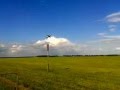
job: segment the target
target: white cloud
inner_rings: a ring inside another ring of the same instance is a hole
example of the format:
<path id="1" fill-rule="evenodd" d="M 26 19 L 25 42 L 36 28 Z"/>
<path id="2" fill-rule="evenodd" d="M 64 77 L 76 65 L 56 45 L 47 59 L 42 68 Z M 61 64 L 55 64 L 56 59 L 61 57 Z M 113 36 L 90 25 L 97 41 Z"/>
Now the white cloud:
<path id="1" fill-rule="evenodd" d="M 105 33 L 98 33 L 99 36 L 105 36 L 107 34 Z"/>
<path id="2" fill-rule="evenodd" d="M 120 50 L 120 47 L 117 47 L 114 49 L 119 50 Z"/>
<path id="3" fill-rule="evenodd" d="M 53 36 L 49 38 L 44 40 L 39 40 L 35 43 L 33 44 L 34 46 L 34 48 L 42 48 L 45 52 L 46 48 L 46 43 L 49 43 L 50 45 L 51 54 L 56 54 L 60 55 L 67 54 L 76 54 L 77 52 L 76 48 L 79 48 L 77 47 L 75 48 L 76 45 L 69 41 L 68 39 L 64 38 L 57 38 Z"/>
<path id="4" fill-rule="evenodd" d="M 50 55 L 85 55 L 85 54 L 89 55 L 93 55 L 96 54 L 94 55 L 105 54 L 119 54 L 120 52 L 119 53 L 120 41 L 120 36 L 109 36 L 105 35 L 103 38 L 95 41 L 90 41 L 89 43 L 85 42 L 87 43 L 74 43 L 69 40 L 65 38 L 58 38 L 53 36 L 53 37 L 47 39 L 41 40 L 39 40 L 35 42 L 32 44 L 18 44 L 6 45 L 2 45 L 1 43 L 0 48 L 0 57 L 3 56 L 10 56 L 8 57 L 13 56 L 11 57 L 20 56 L 33 56 L 42 55 L 46 55 L 46 42 L 49 42 L 50 44 Z"/>
<path id="5" fill-rule="evenodd" d="M 12 45 L 12 48 L 11 46 L 10 50 L 12 53 L 16 53 L 22 50 L 23 49 L 23 45 Z"/>
<path id="6" fill-rule="evenodd" d="M 115 32 L 117 30 L 117 26 L 115 25 L 109 25 L 108 27 L 110 32 Z"/>
<path id="7" fill-rule="evenodd" d="M 107 22 L 114 23 L 119 23 L 120 21 L 120 12 L 115 12 L 117 13 L 113 13 L 107 16 L 106 17 Z"/>
<path id="8" fill-rule="evenodd" d="M 120 39 L 120 35 L 110 36 L 111 35 L 107 36 L 104 36 L 104 38 L 115 39 Z"/>
<path id="9" fill-rule="evenodd" d="M 62 46 L 67 45 L 72 45 L 72 44 L 68 39 L 64 38 L 57 38 L 53 36 L 49 38 L 44 40 L 39 40 L 33 45 L 46 45 L 44 44 L 48 43 L 52 46 L 61 46 L 64 45 Z"/>

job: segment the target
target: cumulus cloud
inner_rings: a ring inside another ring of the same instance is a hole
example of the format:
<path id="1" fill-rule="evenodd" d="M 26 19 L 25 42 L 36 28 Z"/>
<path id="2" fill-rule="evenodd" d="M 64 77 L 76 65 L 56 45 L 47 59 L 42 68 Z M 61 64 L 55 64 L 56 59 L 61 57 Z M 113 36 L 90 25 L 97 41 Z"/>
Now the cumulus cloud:
<path id="1" fill-rule="evenodd" d="M 12 53 L 15 53 L 21 51 L 23 49 L 23 45 L 12 45 L 12 47 L 10 49 Z"/>
<path id="2" fill-rule="evenodd" d="M 44 48 L 45 51 L 46 47 L 46 43 L 49 43 L 50 45 L 51 50 L 51 54 L 60 54 L 58 55 L 67 54 L 76 54 L 77 52 L 77 50 L 75 48 L 76 45 L 69 41 L 68 39 L 64 38 L 57 38 L 53 36 L 49 38 L 44 40 L 38 40 L 35 44 L 34 42 L 34 47 L 39 47 Z"/>
<path id="3" fill-rule="evenodd" d="M 112 23 L 119 23 L 120 21 L 120 12 L 115 12 L 117 13 L 113 13 L 111 14 L 106 16 L 106 18 L 107 22 Z"/>
<path id="4" fill-rule="evenodd" d="M 120 53 L 119 47 L 120 43 L 120 38 L 114 38 L 114 36 L 108 36 L 104 35 L 106 36 L 102 39 L 94 41 L 83 43 L 74 43 L 69 40 L 65 38 L 58 38 L 53 36 L 47 39 L 41 40 L 39 40 L 31 44 L 27 43 L 29 44 L 16 44 L 8 45 L 0 44 L 0 57 L 8 57 L 25 56 L 33 56 L 42 55 L 46 55 L 47 51 L 46 50 L 46 43 L 49 43 L 50 45 L 50 55 L 92 55 L 109 54 L 116 54 Z"/>
<path id="5" fill-rule="evenodd" d="M 32 44 L 19 44 L 5 45 L 7 46 L 0 44 L 0 53 L 2 53 L 4 52 L 4 54 L 5 55 L 1 54 L 1 56 L 11 56 L 13 57 L 20 56 L 33 56 L 42 55 L 46 55 L 47 51 L 46 53 L 46 44 L 49 43 L 50 47 L 50 55 L 67 55 L 80 54 L 79 48 L 80 49 L 79 45 L 77 45 L 73 43 L 69 40 L 65 38 L 58 38 L 53 36 L 51 37 L 43 40 L 39 40 L 35 42 Z"/>
<path id="6" fill-rule="evenodd" d="M 44 44 L 48 43 L 52 46 L 61 46 L 72 45 L 72 44 L 68 39 L 64 38 L 57 38 L 53 36 L 49 38 L 44 40 L 39 40 L 33 45 L 46 45 Z"/>

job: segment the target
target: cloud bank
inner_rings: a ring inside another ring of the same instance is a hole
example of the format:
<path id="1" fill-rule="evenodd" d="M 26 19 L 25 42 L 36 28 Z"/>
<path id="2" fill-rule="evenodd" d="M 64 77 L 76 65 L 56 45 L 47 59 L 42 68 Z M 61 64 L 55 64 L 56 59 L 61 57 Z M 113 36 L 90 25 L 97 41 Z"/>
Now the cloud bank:
<path id="1" fill-rule="evenodd" d="M 107 36 L 103 39 L 98 40 L 94 41 L 92 41 L 84 43 L 74 43 L 69 40 L 65 38 L 58 38 L 53 36 L 47 39 L 41 40 L 39 40 L 31 44 L 27 43 L 29 44 L 16 44 L 8 45 L 0 44 L 0 57 L 9 57 L 26 56 L 33 56 L 42 55 L 46 55 L 47 51 L 46 50 L 46 43 L 49 43 L 50 45 L 50 55 L 98 55 L 105 54 L 103 55 L 110 54 L 119 54 L 120 52 L 120 40 L 119 36 L 117 37 L 111 36 Z"/>

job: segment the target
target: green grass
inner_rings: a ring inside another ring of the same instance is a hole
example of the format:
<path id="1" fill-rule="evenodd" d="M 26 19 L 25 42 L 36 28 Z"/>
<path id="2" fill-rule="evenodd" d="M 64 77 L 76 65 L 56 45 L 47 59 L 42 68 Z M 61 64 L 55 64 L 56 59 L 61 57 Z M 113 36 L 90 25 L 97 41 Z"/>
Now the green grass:
<path id="1" fill-rule="evenodd" d="M 1 58 L 0 61 L 0 73 L 8 73 L 8 72 L 12 73 L 16 72 L 19 73 L 19 84 L 29 88 L 32 90 L 120 90 L 120 57 L 118 56 L 114 57 L 110 56 L 110 57 L 105 56 L 101 57 L 100 56 L 98 57 L 44 57 L 36 58 L 38 57 L 30 58 Z M 51 71 L 47 72 L 47 63 L 49 59 L 50 65 L 50 70 Z M 8 79 L 15 82 L 15 78 L 14 77 L 9 75 L 10 76 L 7 76 Z"/>

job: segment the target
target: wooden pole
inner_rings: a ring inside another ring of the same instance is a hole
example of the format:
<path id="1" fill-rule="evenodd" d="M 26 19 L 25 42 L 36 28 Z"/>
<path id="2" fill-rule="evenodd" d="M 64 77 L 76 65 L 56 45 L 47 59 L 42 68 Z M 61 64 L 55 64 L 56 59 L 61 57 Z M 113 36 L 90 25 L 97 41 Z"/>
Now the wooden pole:
<path id="1" fill-rule="evenodd" d="M 19 78 L 18 73 L 16 73 L 16 90 L 18 90 Z"/>
<path id="2" fill-rule="evenodd" d="M 48 56 L 49 57 L 49 43 L 47 43 L 47 58 Z M 49 68 L 50 70 L 49 65 L 49 58 L 48 58 L 47 62 L 48 63 L 47 68 L 48 73 L 49 72 Z"/>

